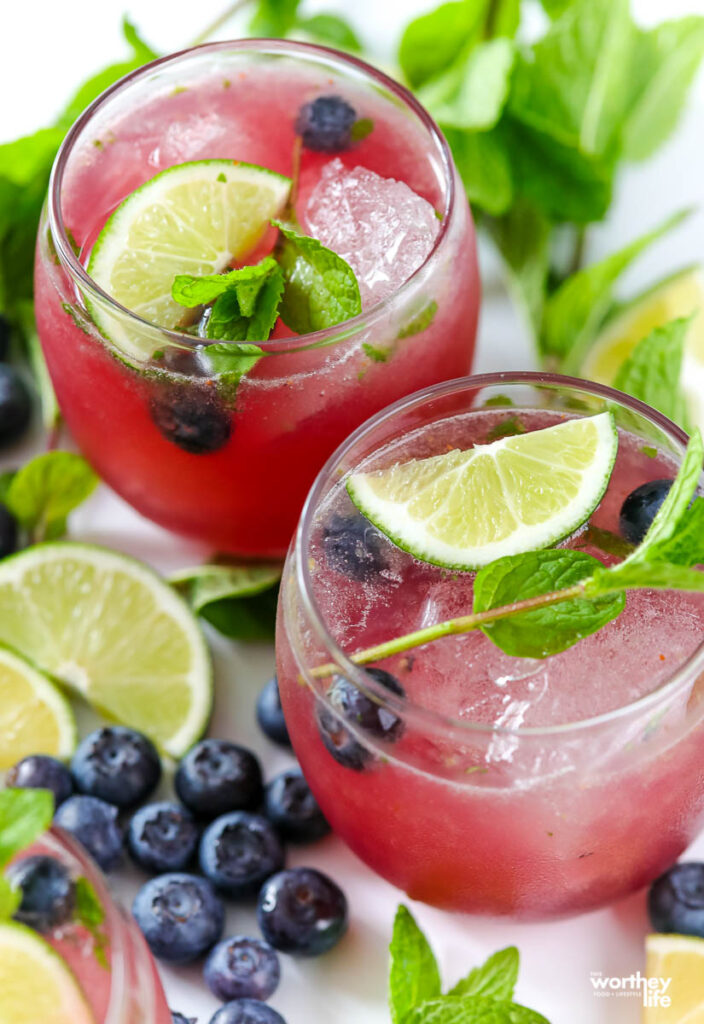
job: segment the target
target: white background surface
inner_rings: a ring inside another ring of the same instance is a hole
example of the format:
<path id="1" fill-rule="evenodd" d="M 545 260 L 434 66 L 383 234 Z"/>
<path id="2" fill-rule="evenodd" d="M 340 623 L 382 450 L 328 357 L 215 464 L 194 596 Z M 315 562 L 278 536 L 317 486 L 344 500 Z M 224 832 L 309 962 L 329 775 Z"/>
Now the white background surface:
<path id="1" fill-rule="evenodd" d="M 628 975 L 642 966 L 642 945 L 647 926 L 642 893 L 611 908 L 570 921 L 544 925 L 524 925 L 448 914 L 418 905 L 413 908 L 432 940 L 448 983 L 498 948 L 515 942 L 523 955 L 517 998 L 546 1015 L 553 1024 L 633 1024 L 640 1019 L 637 999 L 594 997 L 588 975 L 595 970 L 613 976 Z M 163 52 L 182 48 L 222 11 L 223 0 L 184 4 L 174 0 L 65 0 L 61 3 L 32 0 L 16 0 L 3 11 L 3 55 L 0 64 L 0 141 L 33 131 L 51 120 L 80 81 L 104 64 L 125 58 L 119 28 L 122 13 L 128 13 L 154 48 Z M 311 863 L 327 871 L 344 886 L 351 904 L 352 928 L 337 950 L 318 961 L 299 964 L 283 957 L 283 983 L 271 1003 L 293 1024 L 389 1024 L 385 1003 L 387 946 L 393 914 L 402 894 L 373 876 L 340 842 L 332 838 L 291 855 L 290 863 Z M 672 142 L 652 161 L 623 175 L 610 221 L 590 234 L 589 257 L 596 257 L 620 245 L 684 205 L 704 205 L 704 77 L 699 77 L 692 105 Z M 270 775 L 291 760 L 257 735 L 252 711 L 257 690 L 272 671 L 273 653 L 267 646 L 242 648 L 214 638 L 217 666 L 217 704 L 211 732 L 256 746 Z M 166 570 L 203 558 L 206 553 L 146 523 L 103 487 L 73 520 L 73 535 L 124 549 Z M 531 367 L 533 354 L 503 292 L 490 254 L 482 251 L 485 291 L 477 369 L 486 370 Z M 381 56 L 390 54 L 401 23 L 429 4 L 424 0 L 362 0 L 313 2 L 305 10 L 342 10 Z M 626 289 L 639 287 L 677 266 L 704 259 L 704 212 L 700 212 L 682 228 L 646 255 L 625 281 Z M 204 989 L 197 968 L 162 971 L 171 1006 L 206 1023 L 218 1004 Z M 633 0 L 638 17 L 646 23 L 691 12 L 704 13 L 704 0 Z M 227 932 L 256 932 L 251 909 L 230 908 Z M 127 903 L 142 879 L 136 871 L 124 871 L 115 886 Z M 688 854 L 704 858 L 704 838 Z"/>

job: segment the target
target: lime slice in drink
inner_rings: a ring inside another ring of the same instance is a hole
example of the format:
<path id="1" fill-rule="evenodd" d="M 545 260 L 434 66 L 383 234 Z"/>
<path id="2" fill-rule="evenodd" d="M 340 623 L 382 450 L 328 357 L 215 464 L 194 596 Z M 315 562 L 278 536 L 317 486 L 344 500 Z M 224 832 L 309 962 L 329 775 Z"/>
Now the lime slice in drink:
<path id="1" fill-rule="evenodd" d="M 108 549 L 68 542 L 38 545 L 0 562 L 0 641 L 11 645 L 40 668 L 67 685 L 109 717 L 147 733 L 162 750 L 176 757 L 182 755 L 204 731 L 212 705 L 212 682 L 210 658 L 202 632 L 190 609 L 168 584 L 142 563 Z"/>
<path id="2" fill-rule="evenodd" d="M 655 329 L 673 319 L 695 314 L 687 333 L 682 379 L 682 386 L 687 397 L 691 421 L 704 429 L 704 274 L 701 268 L 695 267 L 678 272 L 629 303 L 610 320 L 589 350 L 581 367 L 580 376 L 606 384 L 612 384 L 620 367 L 633 351 L 637 344 Z"/>
<path id="3" fill-rule="evenodd" d="M 10 651 L 0 648 L 0 760 L 0 771 L 8 769 L 21 758 L 34 753 L 48 754 L 61 759 L 69 758 L 75 748 L 77 733 L 75 720 L 68 701 L 52 682 L 21 658 Z"/>
<path id="4" fill-rule="evenodd" d="M 13 922 L 2 922 L 0 926 L 0 1024 L 39 1024 L 44 1021 L 53 1024 L 95 1024 L 95 1019 L 73 973 L 48 943 L 29 928 Z"/>
<path id="5" fill-rule="evenodd" d="M 180 164 L 162 171 L 128 196 L 112 214 L 95 243 L 87 268 L 94 281 L 116 301 L 148 322 L 172 329 L 181 323 L 186 311 L 170 297 L 175 275 L 217 273 L 250 254 L 269 225 L 269 219 L 277 216 L 286 204 L 292 184 L 290 179 L 261 167 L 230 160 L 206 160 Z M 91 310 L 101 330 L 123 353 L 146 360 L 159 345 L 157 333 L 133 326 L 97 301 L 91 302 Z"/>
<path id="6" fill-rule="evenodd" d="M 704 991 L 701 978 L 704 974 L 704 938 L 674 934 L 652 934 L 646 937 L 646 952 L 647 956 L 646 975 L 649 979 L 662 979 L 667 985 L 666 989 L 658 985 L 658 995 L 668 995 L 668 1000 L 653 999 L 654 989 L 649 989 L 650 1003 L 644 1010 L 642 1019 L 645 1024 L 704 1024 Z"/>
<path id="7" fill-rule="evenodd" d="M 454 569 L 476 569 L 500 557 L 547 547 L 567 536 L 590 516 L 606 490 L 617 452 L 618 437 L 611 412 L 591 417 L 567 420 L 552 427 L 502 439 L 464 451 L 454 450 L 442 455 L 400 463 L 386 470 L 352 475 L 346 486 L 352 501 L 365 516 L 400 547 L 424 561 Z"/>

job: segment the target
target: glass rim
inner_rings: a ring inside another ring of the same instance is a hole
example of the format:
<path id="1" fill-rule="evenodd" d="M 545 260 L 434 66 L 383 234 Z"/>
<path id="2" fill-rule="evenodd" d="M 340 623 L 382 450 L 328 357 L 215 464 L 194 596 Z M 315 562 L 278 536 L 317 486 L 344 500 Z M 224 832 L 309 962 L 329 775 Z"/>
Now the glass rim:
<path id="1" fill-rule="evenodd" d="M 365 311 L 333 327 L 294 337 L 257 342 L 273 354 L 319 347 L 343 341 L 379 321 L 407 295 L 419 277 L 424 276 L 435 261 L 448 235 L 450 223 L 457 203 L 457 190 L 452 156 L 445 137 L 432 117 L 407 88 L 383 72 L 357 57 L 332 48 L 304 42 L 262 38 L 248 39 L 221 40 L 183 49 L 154 60 L 124 76 L 105 90 L 86 108 L 69 129 L 58 151 L 51 171 L 47 200 L 48 223 L 58 258 L 75 283 L 127 320 L 158 333 L 167 341 L 186 349 L 216 343 L 218 339 L 204 339 L 179 331 L 163 327 L 144 319 L 115 300 L 94 281 L 76 255 L 68 234 L 61 209 L 61 196 L 65 170 L 77 140 L 98 112 L 119 94 L 164 68 L 205 52 L 234 51 L 308 58 L 313 62 L 346 68 L 375 85 L 381 85 L 411 111 L 427 134 L 436 152 L 443 181 L 444 203 L 440 228 L 430 251 L 421 265 L 391 294 Z"/>
<path id="2" fill-rule="evenodd" d="M 306 553 L 314 519 L 322 492 L 336 472 L 338 465 L 359 442 L 398 415 L 439 397 L 494 386 L 527 385 L 562 388 L 613 402 L 639 415 L 664 432 L 684 452 L 689 436 L 666 416 L 637 399 L 608 386 L 568 376 L 537 371 L 502 371 L 468 376 L 431 386 L 399 400 L 368 419 L 337 448 L 320 471 L 307 497 L 290 551 L 295 554 L 295 576 L 298 596 L 303 605 L 307 621 L 324 645 L 328 659 L 361 689 L 368 692 L 379 705 L 415 724 L 423 731 L 435 733 L 445 738 L 452 734 L 465 739 L 473 735 L 496 735 L 519 738 L 565 737 L 600 726 L 648 709 L 684 686 L 696 671 L 704 668 L 704 639 L 690 656 L 676 668 L 666 681 L 645 695 L 611 710 L 579 720 L 543 726 L 511 727 L 461 719 L 432 710 L 417 702 L 391 693 L 363 667 L 352 662 L 330 633 L 313 592 L 311 567 Z M 311 677 L 306 679 L 321 700 L 326 699 L 315 687 Z M 304 668 L 301 675 L 308 678 L 308 671 Z"/>

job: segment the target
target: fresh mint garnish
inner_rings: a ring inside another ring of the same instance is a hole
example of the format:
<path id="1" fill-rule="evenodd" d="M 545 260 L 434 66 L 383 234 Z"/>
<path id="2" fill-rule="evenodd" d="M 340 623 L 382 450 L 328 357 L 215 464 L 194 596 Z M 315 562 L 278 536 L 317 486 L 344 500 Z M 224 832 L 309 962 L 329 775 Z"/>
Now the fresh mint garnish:
<path id="1" fill-rule="evenodd" d="M 177 303 L 190 308 L 212 305 L 205 330 L 206 337 L 221 341 L 264 341 L 268 339 L 278 317 L 278 309 L 283 290 L 283 279 L 280 268 L 273 258 L 267 257 L 255 265 L 245 266 L 225 273 L 199 276 L 177 275 L 172 286 L 172 296 Z"/>
<path id="2" fill-rule="evenodd" d="M 361 118 L 354 122 L 350 130 L 350 137 L 352 142 L 358 142 L 362 141 L 370 135 L 374 129 L 374 124 L 373 119 L 366 117 Z"/>
<path id="3" fill-rule="evenodd" d="M 322 245 L 318 240 L 302 234 L 294 227 L 279 221 L 271 221 L 281 231 L 276 253 L 279 264 L 283 272 L 285 284 L 283 298 L 279 312 L 284 324 L 301 335 L 333 327 L 360 314 L 362 310 L 359 288 L 354 272 L 347 262 L 336 253 Z"/>
<path id="4" fill-rule="evenodd" d="M 401 340 L 415 335 L 425 330 L 432 324 L 438 309 L 438 305 L 435 300 L 431 300 L 399 330 L 398 339 Z"/>
<path id="5" fill-rule="evenodd" d="M 77 923 L 83 926 L 91 935 L 93 939 L 93 954 L 99 965 L 105 969 L 109 969 L 107 954 L 109 942 L 104 926 L 105 912 L 92 884 L 86 877 L 79 877 L 75 884 L 75 908 L 74 917 Z"/>
<path id="6" fill-rule="evenodd" d="M 415 88 L 443 73 L 479 41 L 483 28 L 484 4 L 468 0 L 459 0 L 459 2 L 444 3 L 434 10 L 411 21 L 403 32 L 399 49 L 399 63 L 411 86 Z"/>
<path id="7" fill-rule="evenodd" d="M 360 39 L 350 24 L 343 18 L 338 15 L 329 13 L 321 13 L 304 19 L 299 18 L 296 24 L 297 28 L 315 41 L 353 53 L 361 53 L 363 49 Z M 353 140 L 355 138 L 353 125 Z"/>
<path id="8" fill-rule="evenodd" d="M 427 939 L 406 906 L 400 905 L 396 914 L 390 948 L 389 1004 L 393 1024 L 549 1024 L 543 1016 L 512 1001 L 519 968 L 519 953 L 515 947 L 509 947 L 494 954 L 482 965 L 473 969 L 444 996 L 437 962 Z"/>
<path id="9" fill-rule="evenodd" d="M 653 330 L 648 336 L 641 340 L 620 368 L 614 382 L 614 386 L 658 410 L 675 422 L 687 429 L 688 421 L 686 400 L 680 384 L 685 341 L 692 317 L 679 318 Z"/>
<path id="10" fill-rule="evenodd" d="M 0 920 L 9 919 L 18 907 L 22 896 L 2 874 L 2 870 L 13 857 L 29 846 L 47 830 L 52 820 L 54 809 L 54 795 L 48 790 L 34 789 L 8 788 L 0 792 Z"/>
<path id="11" fill-rule="evenodd" d="M 4 502 L 22 527 L 30 536 L 33 542 L 57 539 L 65 533 L 68 515 L 93 492 L 100 480 L 85 459 L 78 455 L 62 451 L 54 451 L 37 456 L 18 470 L 9 483 L 4 498 Z"/>
<path id="12" fill-rule="evenodd" d="M 233 564 L 225 561 L 182 570 L 171 576 L 170 581 L 186 598 L 194 611 L 226 635 L 234 639 L 255 641 L 271 639 L 274 630 L 278 585 L 281 575 L 281 566 L 262 564 L 251 565 Z"/>

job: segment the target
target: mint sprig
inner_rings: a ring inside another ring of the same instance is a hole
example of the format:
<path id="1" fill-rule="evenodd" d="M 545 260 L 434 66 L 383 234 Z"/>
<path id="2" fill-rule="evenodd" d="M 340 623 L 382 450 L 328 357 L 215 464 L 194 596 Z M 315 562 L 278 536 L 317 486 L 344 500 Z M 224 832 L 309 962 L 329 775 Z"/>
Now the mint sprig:
<path id="1" fill-rule="evenodd" d="M 686 336 L 692 320 L 691 316 L 676 319 L 660 327 L 656 327 L 649 335 L 642 339 L 620 368 L 614 381 L 614 387 L 631 395 L 658 410 L 687 430 L 688 426 L 687 402 L 680 384 Z"/>
<path id="2" fill-rule="evenodd" d="M 53 451 L 36 456 L 9 477 L 2 500 L 27 534 L 33 543 L 58 539 L 65 533 L 69 514 L 92 494 L 99 482 L 99 478 L 84 458 L 73 453 L 62 451 Z"/>
<path id="3" fill-rule="evenodd" d="M 0 791 L 0 921 L 9 919 L 18 907 L 21 900 L 21 895 L 2 874 L 2 870 L 14 856 L 29 846 L 48 829 L 52 819 L 54 810 L 54 801 L 52 793 L 48 790 L 18 789 L 10 788 Z"/>
<path id="4" fill-rule="evenodd" d="M 238 564 L 223 558 L 222 561 L 181 570 L 170 577 L 170 582 L 186 599 L 194 611 L 226 636 L 242 641 L 261 641 L 273 638 L 278 588 L 282 567 L 278 564 Z"/>
<path id="5" fill-rule="evenodd" d="M 242 267 L 223 274 L 214 274 L 199 276 L 177 275 L 172 286 L 172 296 L 177 303 L 189 308 L 212 305 L 205 329 L 205 337 L 221 341 L 260 341 L 267 340 L 276 323 L 283 290 L 283 276 L 277 263 L 272 257 L 266 257 L 257 264 Z"/>
<path id="6" fill-rule="evenodd" d="M 443 996 L 438 963 L 428 941 L 408 908 L 400 904 L 396 914 L 390 947 L 389 1004 L 393 1024 L 506 1024 L 549 1024 L 542 1015 L 515 1002 L 513 996 L 519 968 L 519 953 L 515 947 L 508 947 L 490 956 L 484 964 L 474 968 Z"/>

